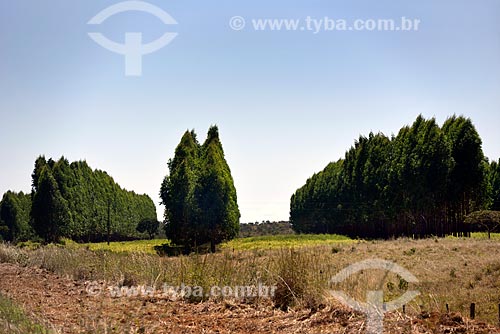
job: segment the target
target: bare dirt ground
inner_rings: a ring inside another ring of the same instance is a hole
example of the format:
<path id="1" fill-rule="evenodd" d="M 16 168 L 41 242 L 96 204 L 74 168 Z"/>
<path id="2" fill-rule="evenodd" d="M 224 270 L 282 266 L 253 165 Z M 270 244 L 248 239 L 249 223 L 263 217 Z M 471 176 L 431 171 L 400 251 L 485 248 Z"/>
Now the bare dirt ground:
<path id="1" fill-rule="evenodd" d="M 355 313 L 341 306 L 327 306 L 315 312 L 307 310 L 294 310 L 287 312 L 275 309 L 269 301 L 249 304 L 226 301 L 218 302 L 189 303 L 184 301 L 174 301 L 150 297 L 114 298 L 104 295 L 93 297 L 88 294 L 84 282 L 61 277 L 41 269 L 20 267 L 16 265 L 3 263 L 0 266 L 0 292 L 14 301 L 28 313 L 58 333 L 217 333 L 365 333 L 365 319 L 363 315 Z M 422 313 L 414 318 L 395 312 L 387 315 L 385 323 L 385 333 L 500 333 L 500 330 L 486 324 L 468 320 L 458 314 Z"/>

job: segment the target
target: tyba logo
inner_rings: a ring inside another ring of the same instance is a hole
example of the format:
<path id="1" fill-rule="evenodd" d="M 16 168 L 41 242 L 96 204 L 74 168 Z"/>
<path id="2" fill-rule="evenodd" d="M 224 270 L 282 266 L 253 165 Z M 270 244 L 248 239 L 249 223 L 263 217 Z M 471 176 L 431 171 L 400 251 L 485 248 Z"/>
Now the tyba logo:
<path id="1" fill-rule="evenodd" d="M 388 302 L 384 302 L 384 294 L 382 290 L 376 291 L 368 291 L 365 304 L 354 300 L 342 291 L 337 291 L 331 290 L 330 294 L 344 304 L 360 312 L 364 313 L 367 317 L 367 333 L 372 334 L 383 334 L 383 322 L 385 313 L 398 309 L 412 300 L 420 294 L 418 291 L 407 291 L 402 296 L 395 300 Z M 330 284 L 337 284 L 342 282 L 352 275 L 366 270 L 375 269 L 393 272 L 409 283 L 418 283 L 417 278 L 408 271 L 395 263 L 389 261 L 378 259 L 368 259 L 354 264 L 342 270 L 330 280 Z"/>
<path id="2" fill-rule="evenodd" d="M 142 56 L 148 54 L 155 52 L 169 44 L 177 35 L 176 33 L 167 32 L 155 41 L 145 44 L 142 43 L 142 33 L 132 32 L 125 33 L 125 44 L 120 44 L 110 40 L 101 33 L 93 32 L 88 34 L 92 40 L 104 48 L 108 50 L 125 56 L 125 76 L 138 76 L 142 75 Z M 166 25 L 176 25 L 177 23 L 169 14 L 160 8 L 149 3 L 138 1 L 125 1 L 106 8 L 93 17 L 88 23 L 90 25 L 99 25 L 112 16 L 123 12 L 134 11 L 146 12 L 155 16 L 161 20 Z"/>

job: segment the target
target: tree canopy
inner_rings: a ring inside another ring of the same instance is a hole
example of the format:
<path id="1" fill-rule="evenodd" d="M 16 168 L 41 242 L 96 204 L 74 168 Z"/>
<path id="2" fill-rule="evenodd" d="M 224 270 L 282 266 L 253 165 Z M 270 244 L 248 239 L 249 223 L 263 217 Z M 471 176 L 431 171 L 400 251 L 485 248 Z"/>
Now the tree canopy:
<path id="1" fill-rule="evenodd" d="M 160 192 L 162 202 L 165 206 L 165 230 L 168 238 L 176 244 L 193 248 L 207 243 L 211 244 L 211 250 L 215 252 L 215 245 L 225 240 L 233 239 L 238 233 L 240 213 L 238 208 L 236 191 L 230 169 L 225 159 L 224 154 L 217 127 L 213 125 L 208 132 L 207 138 L 203 145 L 198 144 L 194 131 L 186 131 L 175 151 L 175 157 L 168 162 L 169 173 L 164 179 Z"/>
<path id="2" fill-rule="evenodd" d="M 348 235 L 352 237 L 383 238 L 398 236 L 424 237 L 432 235 L 463 234 L 468 232 L 468 226 L 464 225 L 464 217 L 471 212 L 486 208 L 491 201 L 490 179 L 497 180 L 482 152 L 480 137 L 470 119 L 456 116 L 450 117 L 440 128 L 434 119 L 425 119 L 420 115 L 412 125 L 403 127 L 396 136 L 388 137 L 380 133 L 361 136 L 346 153 L 344 159 L 331 163 L 322 171 L 312 176 L 291 198 L 290 218 L 293 228 L 300 233 L 335 233 Z"/>
<path id="3" fill-rule="evenodd" d="M 494 161 L 490 164 L 490 172 L 489 179 L 491 187 L 491 209 L 496 211 L 500 211 L 500 159 L 498 162 Z"/>
<path id="4" fill-rule="evenodd" d="M 158 231 L 160 223 L 157 219 L 147 218 L 140 221 L 136 228 L 137 231 L 141 233 L 147 233 L 150 239 L 153 239 L 155 235 Z"/>
<path id="5" fill-rule="evenodd" d="M 44 157 L 39 157 L 35 163 L 35 168 L 32 175 L 33 195 L 34 204 L 39 190 L 40 179 L 43 174 L 43 169 L 47 166 L 49 174 L 52 174 L 56 184 L 56 188 L 66 204 L 69 216 L 63 235 L 78 241 L 103 241 L 109 237 L 113 240 L 123 240 L 137 238 L 142 236 L 136 229 L 138 223 L 142 220 L 147 218 L 156 219 L 156 208 L 150 197 L 146 195 L 139 195 L 134 192 L 123 189 L 105 172 L 100 170 L 92 170 L 84 160 L 71 163 L 63 157 L 56 162 L 50 159 L 46 162 Z M 34 223 L 38 215 L 34 211 L 32 216 Z"/>
<path id="6" fill-rule="evenodd" d="M 156 208 L 150 197 L 146 195 L 139 195 L 121 188 L 106 172 L 99 170 L 92 170 L 84 160 L 71 163 L 63 157 L 56 161 L 41 156 L 36 159 L 32 177 L 32 190 L 31 195 L 22 193 L 7 192 L 0 203 L 0 235 L 4 240 L 17 242 L 40 237 L 47 242 L 57 242 L 63 237 L 86 242 L 102 241 L 107 239 L 116 240 L 126 240 L 146 237 L 146 232 L 139 232 L 136 228 L 139 222 L 145 219 L 156 219 Z"/>
<path id="7" fill-rule="evenodd" d="M 72 223 L 71 215 L 66 201 L 62 196 L 55 179 L 48 164 L 42 167 L 37 183 L 37 190 L 33 195 L 33 199 L 31 215 L 33 219 L 32 225 L 37 234 L 47 242 L 58 242 L 61 237 L 70 235 L 70 226 Z"/>
<path id="8" fill-rule="evenodd" d="M 481 210 L 483 211 L 477 211 L 473 212 L 465 217 L 465 223 L 470 224 L 473 230 L 480 231 L 486 231 L 488 234 L 488 238 L 491 238 L 491 232 L 498 232 L 500 228 L 500 211 Z"/>
<path id="9" fill-rule="evenodd" d="M 31 207 L 31 198 L 30 194 L 24 194 L 23 192 L 17 193 L 9 191 L 4 194 L 2 199 L 0 202 L 0 235 L 3 240 L 13 242 L 26 241 L 34 237 L 34 231 L 29 223 Z"/>

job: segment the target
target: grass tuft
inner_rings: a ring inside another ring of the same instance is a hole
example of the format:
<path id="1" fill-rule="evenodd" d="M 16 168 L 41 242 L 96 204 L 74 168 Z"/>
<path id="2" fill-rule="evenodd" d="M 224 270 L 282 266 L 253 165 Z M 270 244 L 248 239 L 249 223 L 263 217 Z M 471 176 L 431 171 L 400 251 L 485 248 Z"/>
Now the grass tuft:
<path id="1" fill-rule="evenodd" d="M 0 333 L 19 334 L 51 334 L 52 332 L 48 330 L 43 326 L 35 322 L 23 312 L 23 310 L 13 303 L 8 299 L 2 295 L 0 295 Z"/>

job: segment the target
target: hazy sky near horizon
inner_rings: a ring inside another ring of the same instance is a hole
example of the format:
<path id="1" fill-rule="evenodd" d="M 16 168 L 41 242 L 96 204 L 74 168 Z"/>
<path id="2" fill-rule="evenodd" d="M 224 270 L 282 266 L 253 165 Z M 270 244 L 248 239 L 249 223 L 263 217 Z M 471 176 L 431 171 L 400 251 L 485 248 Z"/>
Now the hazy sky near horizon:
<path id="1" fill-rule="evenodd" d="M 186 128 L 195 130 L 202 142 L 211 123 L 218 125 L 227 160 L 231 168 L 237 190 L 242 222 L 288 219 L 290 195 L 314 173 L 324 168 L 328 162 L 340 159 L 359 135 L 380 131 L 388 135 L 395 133 L 404 125 L 411 124 L 418 114 L 436 118 L 440 125 L 451 114 L 465 115 L 473 120 L 483 140 L 484 153 L 493 160 L 500 156 L 500 0 L 422 0 L 416 1 L 386 0 L 347 0 L 229 1 L 154 0 L 148 1 L 169 13 L 179 24 L 166 26 L 148 13 L 132 12 L 118 14 L 95 28 L 86 23 L 101 10 L 120 1 L 99 0 L 0 0 L 0 194 L 8 190 L 29 191 L 34 160 L 40 154 L 57 159 L 63 155 L 71 161 L 85 159 L 92 167 L 107 171 L 122 187 L 150 195 L 157 205 L 159 218 L 163 213 L 158 194 L 161 182 L 167 172 L 167 163 Z M 304 19 L 308 16 L 318 19 L 416 18 L 421 21 L 419 30 L 410 32 L 339 31 L 253 31 L 251 18 Z M 178 36 L 166 47 L 143 58 L 143 74 L 139 77 L 125 77 L 124 56 L 103 49 L 86 35 L 94 30 L 122 44 L 125 32 L 141 32 L 145 41 L 155 40 L 167 31 L 177 32 Z M 247 19 L 247 26 L 241 31 L 232 31 L 228 22 L 234 15 Z"/>

